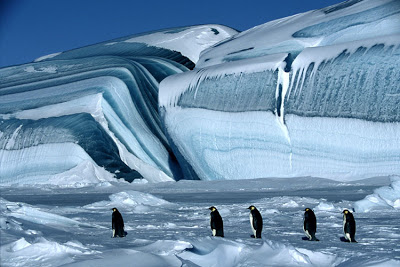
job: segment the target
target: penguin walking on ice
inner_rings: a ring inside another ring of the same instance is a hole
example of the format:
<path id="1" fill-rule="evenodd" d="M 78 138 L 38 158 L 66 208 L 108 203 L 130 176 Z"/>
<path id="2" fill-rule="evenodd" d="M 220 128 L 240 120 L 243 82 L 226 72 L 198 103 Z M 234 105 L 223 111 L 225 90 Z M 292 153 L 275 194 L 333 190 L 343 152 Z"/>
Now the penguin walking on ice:
<path id="1" fill-rule="evenodd" d="M 317 224 L 316 217 L 314 213 L 311 209 L 307 208 L 305 210 L 304 216 L 304 220 L 303 229 L 309 241 L 320 241 L 316 238 L 315 233 L 316 235 Z"/>
<path id="2" fill-rule="evenodd" d="M 345 209 L 343 212 L 343 229 L 345 237 L 345 239 L 349 242 L 353 242 L 357 243 L 357 241 L 355 239 L 356 225 L 355 220 L 353 215 L 349 210 Z"/>
<path id="3" fill-rule="evenodd" d="M 112 208 L 113 211 L 112 216 L 112 228 L 113 234 L 112 236 L 113 238 L 117 236 L 122 237 L 126 236 L 125 235 L 124 226 L 124 222 L 121 214 L 116 207 Z"/>
<path id="4" fill-rule="evenodd" d="M 210 224 L 213 236 L 215 236 L 224 237 L 223 226 L 223 222 L 222 218 L 219 213 L 217 209 L 213 206 L 212 205 L 209 209 L 211 210 L 210 217 Z"/>
<path id="5" fill-rule="evenodd" d="M 261 234 L 263 226 L 263 222 L 262 217 L 260 213 L 255 206 L 251 205 L 248 209 L 250 210 L 250 221 L 251 227 L 253 231 L 254 235 L 251 235 L 251 237 L 256 238 L 261 238 Z"/>

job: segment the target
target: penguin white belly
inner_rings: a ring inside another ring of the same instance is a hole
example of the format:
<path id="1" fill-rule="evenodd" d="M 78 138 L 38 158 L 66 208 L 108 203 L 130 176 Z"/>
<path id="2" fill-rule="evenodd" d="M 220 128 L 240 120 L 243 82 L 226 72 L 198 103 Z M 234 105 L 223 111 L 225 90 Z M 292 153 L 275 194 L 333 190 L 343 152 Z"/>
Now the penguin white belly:
<path id="1" fill-rule="evenodd" d="M 346 232 L 345 228 L 346 222 L 346 218 L 344 215 L 343 220 L 343 230 L 345 238 L 349 241 L 351 241 L 350 234 Z"/>
<path id="2" fill-rule="evenodd" d="M 309 234 L 308 230 L 306 230 L 304 231 L 306 235 L 309 239 L 310 241 L 312 238 L 313 237 Z"/>
<path id="3" fill-rule="evenodd" d="M 253 224 L 253 217 L 251 213 L 250 212 L 250 216 L 248 217 L 250 217 L 250 221 L 251 227 L 255 237 L 256 237 L 256 231 Z"/>
<path id="4" fill-rule="evenodd" d="M 352 241 L 349 233 L 346 233 L 345 236 L 346 239 L 351 242 Z"/>
<path id="5" fill-rule="evenodd" d="M 212 235 L 215 236 L 216 236 L 216 229 L 212 229 Z M 210 218 L 210 225 L 212 221 L 211 215 Z"/>

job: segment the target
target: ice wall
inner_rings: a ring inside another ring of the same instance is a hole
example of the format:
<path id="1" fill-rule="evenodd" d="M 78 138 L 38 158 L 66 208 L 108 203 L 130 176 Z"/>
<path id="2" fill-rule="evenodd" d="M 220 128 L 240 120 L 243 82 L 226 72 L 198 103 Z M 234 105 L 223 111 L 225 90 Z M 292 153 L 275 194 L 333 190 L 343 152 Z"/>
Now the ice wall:
<path id="1" fill-rule="evenodd" d="M 366 0 L 362 1 L 349 1 L 330 7 L 293 16 L 264 24 L 234 36 L 204 51 L 193 71 L 167 77 L 160 85 L 160 110 L 172 148 L 187 177 L 198 177 L 205 180 L 274 177 L 316 176 L 342 180 L 348 180 L 400 173 L 400 69 L 398 65 L 400 59 L 400 1 L 388 1 Z"/>
<path id="2" fill-rule="evenodd" d="M 83 164 L 87 163 L 102 167 L 116 177 L 131 181 L 136 178 L 144 178 L 150 181 L 166 181 L 183 178 L 179 166 L 163 132 L 158 110 L 158 90 L 159 82 L 169 75 L 184 72 L 194 67 L 200 51 L 237 32 L 225 26 L 213 25 L 196 26 L 164 30 L 122 38 L 90 46 L 50 55 L 38 59 L 32 63 L 0 69 L 0 184 L 28 184 L 40 183 Z"/>

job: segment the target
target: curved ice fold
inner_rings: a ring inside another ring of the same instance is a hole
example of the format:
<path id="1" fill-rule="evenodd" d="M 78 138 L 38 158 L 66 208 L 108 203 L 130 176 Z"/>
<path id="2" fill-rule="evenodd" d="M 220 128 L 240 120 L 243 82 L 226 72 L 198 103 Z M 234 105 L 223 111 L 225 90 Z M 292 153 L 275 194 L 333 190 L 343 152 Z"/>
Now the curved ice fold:
<path id="1" fill-rule="evenodd" d="M 54 179 L 59 173 L 69 174 L 76 185 L 94 181 L 91 177 L 98 177 L 98 165 L 117 177 L 131 181 L 137 178 L 144 178 L 152 182 L 177 180 L 182 178 L 181 172 L 163 131 L 158 112 L 158 83 L 167 76 L 186 71 L 193 66 L 193 61 L 203 49 L 237 32 L 227 27 L 216 25 L 201 25 L 197 26 L 164 30 L 127 37 L 86 47 L 42 57 L 34 63 L 0 69 L 0 184 L 26 183 L 58 183 Z M 93 167 L 88 179 L 77 180 L 84 175 L 72 173 L 80 165 L 89 162 Z M 188 47 L 196 48 L 189 52 Z"/>

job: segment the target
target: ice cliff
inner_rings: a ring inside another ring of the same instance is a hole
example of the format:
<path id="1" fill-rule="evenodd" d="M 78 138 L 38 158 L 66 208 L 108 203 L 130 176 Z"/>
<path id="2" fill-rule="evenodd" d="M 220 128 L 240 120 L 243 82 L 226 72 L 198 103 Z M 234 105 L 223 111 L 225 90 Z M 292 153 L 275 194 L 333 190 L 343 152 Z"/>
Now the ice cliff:
<path id="1" fill-rule="evenodd" d="M 400 170 L 400 1 L 356 0 L 266 23 L 233 36 L 202 52 L 195 70 L 166 78 L 160 85 L 160 99 L 161 115 L 176 155 L 187 177 L 198 177 L 205 180 L 274 177 L 316 176 L 341 180 L 349 180 L 383 175 L 398 174 Z"/>
<path id="2" fill-rule="evenodd" d="M 227 27 L 215 25 L 196 26 L 164 30 L 138 35 L 131 36 L 40 58 L 33 63 L 9 67 L 0 69 L 0 184 L 32 184 L 50 181 L 55 175 L 66 172 L 78 166 L 95 166 L 100 166 L 117 177 L 131 181 L 136 178 L 144 178 L 150 181 L 165 181 L 183 178 L 179 167 L 163 132 L 158 111 L 158 89 L 160 81 L 170 75 L 187 71 L 193 68 L 198 59 L 200 51 L 238 32 Z M 97 177 L 101 180 L 105 177 Z"/>
<path id="3" fill-rule="evenodd" d="M 351 0 L 333 6 L 269 22 L 240 33 L 227 27 L 218 25 L 204 25 L 163 30 L 127 37 L 40 58 L 32 63 L 0 69 L 0 184 L 29 183 L 46 180 L 79 166 L 102 167 L 111 174 L 129 181 L 141 177 L 151 181 L 163 181 L 185 179 L 201 179 L 205 180 L 311 176 L 348 180 L 400 173 L 400 2 L 396 0 Z"/>

